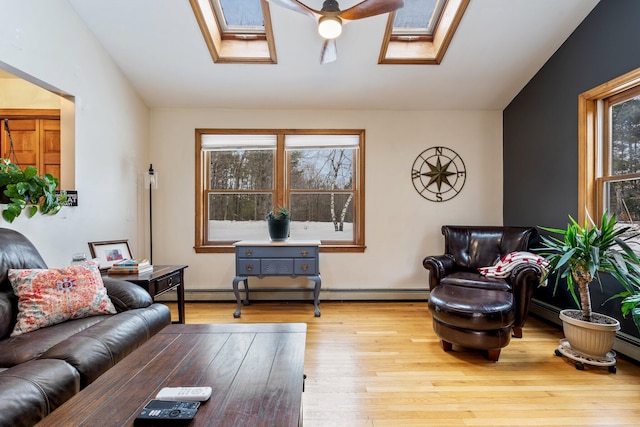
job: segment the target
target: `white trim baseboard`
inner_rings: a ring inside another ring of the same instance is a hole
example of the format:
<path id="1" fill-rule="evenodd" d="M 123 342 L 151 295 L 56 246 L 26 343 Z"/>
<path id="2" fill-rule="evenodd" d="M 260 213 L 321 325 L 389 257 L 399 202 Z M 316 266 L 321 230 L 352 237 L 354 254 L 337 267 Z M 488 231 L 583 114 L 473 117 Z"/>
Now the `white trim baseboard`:
<path id="1" fill-rule="evenodd" d="M 429 289 L 409 288 L 407 289 L 342 289 L 338 290 L 328 289 L 322 289 L 320 295 L 320 301 L 350 301 L 369 300 L 428 301 Z M 250 288 L 250 299 L 258 301 L 275 301 L 279 300 L 302 301 L 313 300 L 313 289 L 301 288 L 292 289 L 254 288 Z M 217 289 L 204 289 L 192 290 L 186 289 L 184 298 L 187 302 L 210 301 L 225 301 L 236 302 L 233 290 Z M 175 291 L 155 298 L 159 301 L 176 301 Z M 245 296 L 240 285 L 241 297 Z"/>

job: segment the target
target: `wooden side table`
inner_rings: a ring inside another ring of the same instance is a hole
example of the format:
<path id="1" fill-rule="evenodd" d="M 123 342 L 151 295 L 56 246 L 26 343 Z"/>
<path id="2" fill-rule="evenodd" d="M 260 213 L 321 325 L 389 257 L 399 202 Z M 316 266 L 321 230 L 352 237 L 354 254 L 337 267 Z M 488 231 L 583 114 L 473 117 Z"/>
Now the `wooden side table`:
<path id="1" fill-rule="evenodd" d="M 110 277 L 128 281 L 144 288 L 151 296 L 154 301 L 156 297 L 174 289 L 177 291 L 179 320 L 178 323 L 185 324 L 185 318 L 184 314 L 185 310 L 184 305 L 185 300 L 184 295 L 184 270 L 189 266 L 185 265 L 154 265 L 152 271 L 146 273 L 129 275 L 127 274 L 111 274 Z"/>

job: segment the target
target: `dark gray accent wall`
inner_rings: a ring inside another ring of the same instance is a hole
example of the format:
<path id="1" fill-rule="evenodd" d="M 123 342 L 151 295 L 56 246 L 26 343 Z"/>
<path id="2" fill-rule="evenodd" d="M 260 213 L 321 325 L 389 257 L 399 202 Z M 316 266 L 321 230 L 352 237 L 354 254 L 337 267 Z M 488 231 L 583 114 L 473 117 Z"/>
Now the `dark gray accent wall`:
<path id="1" fill-rule="evenodd" d="M 578 95 L 614 78 L 640 67 L 640 0 L 602 0 L 574 32 L 506 108 L 503 113 L 504 209 L 504 225 L 527 225 L 565 228 L 569 215 L 577 218 L 578 159 Z M 604 296 L 593 284 L 594 310 L 612 315 L 622 320 L 618 304 L 610 302 L 601 307 L 602 302 L 616 291 L 616 284 L 607 284 Z M 535 298 L 559 308 L 573 307 L 572 301 L 564 289 L 559 289 L 556 297 L 552 295 L 552 287 L 536 290 Z M 629 320 L 623 323 L 623 331 L 638 336 L 638 331 Z"/>

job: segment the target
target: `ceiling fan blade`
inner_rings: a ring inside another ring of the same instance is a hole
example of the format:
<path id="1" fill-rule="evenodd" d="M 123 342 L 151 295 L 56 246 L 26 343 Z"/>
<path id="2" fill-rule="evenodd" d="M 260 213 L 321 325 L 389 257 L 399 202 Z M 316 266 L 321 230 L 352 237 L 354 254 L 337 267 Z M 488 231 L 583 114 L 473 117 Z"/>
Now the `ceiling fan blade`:
<path id="1" fill-rule="evenodd" d="M 346 20 L 355 20 L 391 12 L 401 8 L 405 5 L 403 0 L 366 0 L 354 6 L 339 13 L 339 18 Z"/>
<path id="2" fill-rule="evenodd" d="M 274 4 L 290 10 L 304 14 L 314 19 L 317 19 L 321 16 L 320 12 L 310 8 L 305 5 L 297 0 L 267 0 L 268 3 Z"/>
<path id="3" fill-rule="evenodd" d="M 337 47 L 335 39 L 325 39 L 322 47 L 320 63 L 323 64 L 333 62 L 337 60 Z"/>

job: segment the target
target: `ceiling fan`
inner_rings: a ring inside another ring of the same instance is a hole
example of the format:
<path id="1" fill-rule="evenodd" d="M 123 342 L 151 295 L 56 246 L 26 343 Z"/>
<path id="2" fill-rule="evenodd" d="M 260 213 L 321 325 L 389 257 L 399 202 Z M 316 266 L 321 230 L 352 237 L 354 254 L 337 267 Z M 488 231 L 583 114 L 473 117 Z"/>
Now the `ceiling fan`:
<path id="1" fill-rule="evenodd" d="M 317 21 L 318 25 L 318 31 L 325 40 L 321 52 L 321 64 L 332 62 L 337 59 L 337 51 L 335 39 L 341 34 L 343 22 L 361 19 L 386 13 L 392 12 L 404 6 L 404 0 L 365 0 L 348 9 L 340 11 L 337 0 L 325 0 L 322 9 L 318 11 L 311 8 L 297 0 L 267 0 L 268 2 L 306 15 Z"/>

